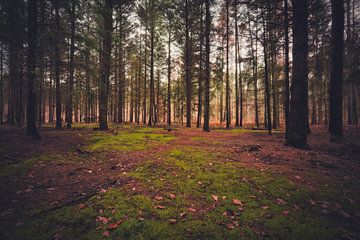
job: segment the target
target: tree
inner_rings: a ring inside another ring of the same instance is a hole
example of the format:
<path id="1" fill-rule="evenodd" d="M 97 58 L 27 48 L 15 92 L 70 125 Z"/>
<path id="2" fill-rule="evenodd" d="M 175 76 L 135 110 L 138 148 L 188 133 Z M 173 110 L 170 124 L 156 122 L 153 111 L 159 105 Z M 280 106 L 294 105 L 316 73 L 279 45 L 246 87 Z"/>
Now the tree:
<path id="1" fill-rule="evenodd" d="M 286 140 L 287 138 L 288 140 L 289 119 L 289 105 L 290 99 L 289 78 L 289 27 L 288 6 L 288 0 L 284 0 L 284 36 L 285 40 L 284 45 L 284 50 L 285 58 L 284 71 L 285 77 L 284 82 L 285 88 L 284 86 L 285 92 L 284 101 L 285 121 Z"/>
<path id="2" fill-rule="evenodd" d="M 286 143 L 291 146 L 300 148 L 304 148 L 308 147 L 307 143 L 308 127 L 307 121 L 308 109 L 308 46 L 308 0 L 294 0 L 293 3 L 293 76 L 291 88 L 291 97 L 290 104 L 288 133 Z"/>
<path id="3" fill-rule="evenodd" d="M 55 70 L 55 78 L 56 100 L 56 128 L 61 130 L 62 126 L 62 122 L 61 115 L 62 111 L 61 94 L 60 71 L 61 58 L 60 51 L 60 42 L 59 36 L 61 35 L 60 28 L 60 16 L 59 12 L 60 4 L 60 0 L 54 0 L 55 16 L 55 28 L 54 30 L 56 35 L 54 38 L 54 54 L 55 62 L 54 66 Z"/>
<path id="4" fill-rule="evenodd" d="M 32 136 L 35 139 L 41 139 L 36 128 L 36 101 L 35 103 L 36 97 L 35 91 L 36 67 L 36 56 L 37 34 L 37 0 L 29 0 L 28 5 L 28 58 L 27 62 L 28 70 L 28 95 L 27 118 L 27 134 Z"/>
<path id="5" fill-rule="evenodd" d="M 211 25 L 210 4 L 210 0 L 206 0 L 205 3 L 205 74 L 204 78 L 205 82 L 205 88 L 204 109 L 204 125 L 203 127 L 204 131 L 209 132 L 210 130 L 209 122 L 210 112 L 210 59 L 210 29 Z"/>
<path id="6" fill-rule="evenodd" d="M 68 113 L 67 120 L 67 129 L 71 129 L 72 122 L 73 118 L 73 99 L 74 79 L 74 62 L 75 42 L 75 34 L 76 8 L 76 4 L 75 0 L 71 0 L 70 19 L 71 23 L 70 46 L 70 53 L 69 74 L 68 95 L 68 101 L 67 106 L 68 104 L 67 115 Z"/>
<path id="7" fill-rule="evenodd" d="M 103 7 L 101 11 L 102 22 L 100 27 L 103 29 L 101 33 L 102 45 L 102 49 L 100 49 L 100 73 L 99 96 L 99 130 L 108 130 L 107 114 L 108 116 L 108 99 L 109 81 L 111 58 L 111 46 L 113 21 L 112 16 L 113 8 L 113 4 L 112 0 L 104 0 Z"/>
<path id="8" fill-rule="evenodd" d="M 226 0 L 226 45 L 226 127 L 227 129 L 230 128 L 231 121 L 230 116 L 230 110 L 231 112 L 230 105 L 230 84 L 229 80 L 230 76 L 229 69 L 229 33 L 230 29 L 229 16 L 229 7 L 230 1 L 228 0 Z"/>
<path id="9" fill-rule="evenodd" d="M 342 105 L 343 95 L 342 90 L 343 82 L 343 70 L 344 48 L 344 15 L 345 17 L 344 8 L 344 0 L 332 0 L 331 3 L 332 14 L 331 41 L 331 69 L 330 78 L 329 97 L 330 95 L 329 104 L 329 131 L 333 137 L 337 138 L 341 138 L 343 134 L 343 109 Z"/>

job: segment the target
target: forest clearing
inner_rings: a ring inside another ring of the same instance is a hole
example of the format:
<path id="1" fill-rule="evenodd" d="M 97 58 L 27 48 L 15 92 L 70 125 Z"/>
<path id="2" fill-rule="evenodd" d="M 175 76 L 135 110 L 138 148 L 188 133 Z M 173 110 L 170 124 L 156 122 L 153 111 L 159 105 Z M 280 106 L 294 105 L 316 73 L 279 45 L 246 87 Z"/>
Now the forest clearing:
<path id="1" fill-rule="evenodd" d="M 153 240 L 223 240 L 227 239 L 264 240 L 359 240 L 360 234 L 360 1 L 356 0 L 0 0 L 0 240 L 72 240 L 76 239 Z"/>
<path id="2" fill-rule="evenodd" d="M 44 140 L 39 143 L 22 138 L 23 131 L 0 128 L 0 141 L 7 144 L 0 149 L 3 159 L 0 172 L 1 188 L 0 209 L 1 219 L 0 235 L 5 239 L 225 239 L 359 239 L 360 210 L 359 206 L 360 194 L 359 147 L 350 143 L 359 138 L 359 133 L 346 137 L 346 142 L 330 143 L 323 127 L 318 127 L 308 139 L 312 150 L 298 150 L 283 145 L 283 131 L 278 131 L 269 137 L 264 130 L 238 129 L 216 129 L 209 133 L 196 129 L 177 128 L 170 132 L 161 127 L 150 128 L 127 125 L 112 125 L 108 132 L 92 131 L 95 125 L 75 124 L 73 130 L 56 131 L 52 128 L 44 127 L 41 131 Z"/>

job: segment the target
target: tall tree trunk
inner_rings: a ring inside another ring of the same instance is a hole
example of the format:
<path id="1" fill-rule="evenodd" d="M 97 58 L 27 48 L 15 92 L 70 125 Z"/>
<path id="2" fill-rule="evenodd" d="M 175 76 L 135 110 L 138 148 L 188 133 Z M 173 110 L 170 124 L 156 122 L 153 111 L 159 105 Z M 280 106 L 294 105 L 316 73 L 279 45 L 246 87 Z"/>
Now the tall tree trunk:
<path id="1" fill-rule="evenodd" d="M 100 73 L 99 96 L 99 130 L 107 130 L 108 128 L 107 118 L 108 110 L 108 99 L 109 81 L 111 58 L 111 44 L 113 21 L 112 16 L 113 8 L 113 4 L 112 0 L 105 0 L 102 13 L 102 26 L 103 30 L 102 35 L 102 48 L 100 54 Z"/>
<path id="2" fill-rule="evenodd" d="M 191 46 L 189 33 L 190 31 L 189 8 L 189 1 L 185 0 L 185 67 L 184 65 L 185 71 L 185 81 L 186 87 L 185 85 L 186 93 L 186 127 L 190 128 L 191 126 L 191 107 L 192 89 L 191 62 Z"/>
<path id="3" fill-rule="evenodd" d="M 308 17 L 307 0 L 294 0 L 293 3 L 293 66 L 293 77 L 291 89 L 291 94 L 289 118 L 289 130 L 287 138 L 287 144 L 294 147 L 304 148 L 309 146 L 307 145 L 308 125 L 307 119 L 308 111 L 308 101 L 307 103 L 308 95 Z"/>
<path id="4" fill-rule="evenodd" d="M 210 130 L 209 124 L 210 110 L 210 70 L 211 72 L 210 65 L 210 29 L 211 25 L 210 4 L 210 0 L 206 0 L 205 5 L 206 10 L 205 23 L 205 59 L 206 57 L 205 64 L 205 74 L 204 78 L 205 82 L 205 89 L 204 110 L 204 125 L 203 127 L 204 131 L 209 132 Z"/>
<path id="5" fill-rule="evenodd" d="M 76 9 L 75 0 L 72 0 L 71 4 L 70 17 L 71 24 L 70 49 L 70 53 L 69 80 L 68 99 L 67 126 L 68 129 L 71 129 L 72 125 L 73 113 L 73 98 L 74 78 L 74 61 L 75 41 L 75 29 L 76 13 Z"/>
<path id="6" fill-rule="evenodd" d="M 2 41 L 1 42 L 0 59 L 0 124 L 3 124 L 4 110 L 4 104 L 3 100 L 4 98 L 3 93 L 3 89 L 4 85 L 3 82 L 4 80 L 3 75 L 4 65 L 3 67 L 4 50 L 4 45 Z"/>
<path id="7" fill-rule="evenodd" d="M 229 69 L 229 33 L 230 29 L 229 18 L 229 4 L 230 4 L 229 0 L 226 0 L 226 127 L 227 129 L 230 128 L 231 121 L 230 117 L 230 84 L 229 80 L 230 76 Z"/>
<path id="8" fill-rule="evenodd" d="M 200 47 L 199 58 L 199 68 L 198 87 L 198 107 L 197 124 L 197 128 L 200 128 L 201 126 L 202 114 L 202 108 L 203 108 L 202 104 L 203 100 L 202 101 L 203 89 L 203 71 L 204 73 L 203 66 L 203 47 L 204 43 L 203 28 L 203 4 L 201 4 L 200 9 L 201 7 L 200 14 L 200 39 L 199 43 L 200 43 L 199 49 Z"/>
<path id="9" fill-rule="evenodd" d="M 288 139 L 289 121 L 289 105 L 290 99 L 289 78 L 289 26 L 288 5 L 288 0 L 284 0 L 284 29 L 285 41 L 284 45 L 285 59 L 284 73 L 285 73 L 284 87 L 285 93 L 284 100 L 285 120 L 285 127 L 286 131 L 285 136 L 286 134 L 286 139 Z"/>
<path id="10" fill-rule="evenodd" d="M 150 33 L 150 102 L 149 113 L 148 126 L 152 126 L 153 122 L 154 112 L 155 103 L 154 82 L 154 47 L 155 30 L 155 26 L 154 19 L 151 20 Z"/>
<path id="11" fill-rule="evenodd" d="M 329 131 L 333 137 L 341 138 L 343 135 L 343 95 L 342 91 L 343 83 L 343 69 L 344 47 L 344 0 L 331 0 L 332 18 L 331 43 L 331 71 L 330 76 L 329 99 Z"/>
<path id="12" fill-rule="evenodd" d="M 168 65 L 168 82 L 167 101 L 167 119 L 168 131 L 171 131 L 171 30 L 172 32 L 171 25 L 171 21 L 169 18 L 168 41 L 168 57 L 167 61 Z"/>
<path id="13" fill-rule="evenodd" d="M 268 61 L 268 52 L 267 54 L 268 46 L 266 32 L 267 34 L 268 30 L 264 20 L 263 26 L 264 30 L 263 36 L 263 40 L 264 60 L 264 73 L 265 91 L 265 95 L 267 114 L 266 113 L 267 121 L 267 126 L 268 134 L 271 135 L 272 133 L 271 113 L 270 102 L 270 93 L 269 80 Z M 268 6 L 268 14 L 270 14 L 270 6 Z"/>
<path id="14" fill-rule="evenodd" d="M 37 35 L 37 0 L 29 0 L 28 3 L 28 54 L 27 58 L 28 74 L 28 94 L 27 119 L 27 135 L 31 135 L 35 139 L 40 139 L 40 135 L 38 133 L 36 126 L 36 95 L 35 91 L 36 71 L 36 57 Z"/>
<path id="15" fill-rule="evenodd" d="M 62 128 L 62 123 L 61 114 L 62 110 L 61 95 L 60 72 L 60 66 L 61 60 L 59 39 L 58 39 L 60 35 L 60 21 L 59 8 L 60 0 L 56 0 L 54 1 L 55 7 L 55 31 L 58 36 L 55 36 L 54 50 L 55 66 L 55 79 L 56 99 L 56 126 L 57 130 Z"/>
<path id="16" fill-rule="evenodd" d="M 147 106 L 147 32 L 146 25 L 145 30 L 145 44 L 144 63 L 144 76 L 143 99 L 143 122 L 144 126 L 146 124 Z"/>
<path id="17" fill-rule="evenodd" d="M 235 29 L 235 103 L 236 107 L 235 112 L 236 115 L 235 126 L 238 127 L 240 126 L 239 111 L 239 80 L 238 75 L 239 49 L 239 45 L 238 26 L 238 1 L 236 0 L 234 4 L 234 9 Z"/>

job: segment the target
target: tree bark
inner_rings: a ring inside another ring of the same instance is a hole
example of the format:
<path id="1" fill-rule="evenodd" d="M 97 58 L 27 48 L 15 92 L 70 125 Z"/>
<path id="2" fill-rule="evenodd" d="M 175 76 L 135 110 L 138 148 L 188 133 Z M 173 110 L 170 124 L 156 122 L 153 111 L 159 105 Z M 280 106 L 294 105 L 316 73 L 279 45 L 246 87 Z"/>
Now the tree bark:
<path id="1" fill-rule="evenodd" d="M 343 136 L 343 95 L 342 91 L 343 83 L 343 70 L 344 48 L 344 0 L 331 0 L 332 17 L 331 40 L 331 70 L 330 75 L 329 98 L 329 131 L 333 137 L 340 138 Z"/>
<path id="2" fill-rule="evenodd" d="M 100 54 L 100 74 L 99 97 L 99 130 L 107 130 L 108 128 L 107 118 L 108 110 L 108 101 L 109 79 L 111 59 L 111 52 L 112 24 L 113 20 L 112 18 L 113 4 L 112 0 L 104 0 L 104 8 L 102 12 L 102 21 L 103 27 L 102 25 L 103 30 L 102 35 L 102 48 Z"/>
<path id="3" fill-rule="evenodd" d="M 209 124 L 210 110 L 210 70 L 211 72 L 210 65 L 210 28 L 211 24 L 210 5 L 210 0 L 206 0 L 205 5 L 206 3 L 205 9 L 206 7 L 205 28 L 205 59 L 206 57 L 205 64 L 205 74 L 204 78 L 205 82 L 205 89 L 204 110 L 204 128 L 203 126 L 204 131 L 209 132 L 210 130 Z"/>
<path id="4" fill-rule="evenodd" d="M 31 136 L 35 139 L 40 139 L 40 135 L 38 133 L 36 126 L 36 95 L 35 91 L 36 71 L 36 57 L 37 35 L 37 0 L 29 0 L 28 3 L 28 54 L 27 58 L 28 74 L 28 93 L 27 118 L 27 135 Z"/>
<path id="5" fill-rule="evenodd" d="M 71 5 L 70 19 L 71 23 L 70 50 L 70 54 L 69 73 L 68 98 L 67 127 L 69 129 L 71 129 L 72 125 L 73 113 L 73 98 L 74 78 L 74 62 L 75 42 L 75 29 L 76 13 L 76 9 L 75 0 L 72 0 Z"/>
<path id="6" fill-rule="evenodd" d="M 293 3 L 293 72 L 293 78 L 291 88 L 291 94 L 289 118 L 289 129 L 287 139 L 287 144 L 294 147 L 303 148 L 307 148 L 308 122 L 307 124 L 308 106 L 308 29 L 308 10 L 307 8 L 308 0 L 294 0 Z"/>

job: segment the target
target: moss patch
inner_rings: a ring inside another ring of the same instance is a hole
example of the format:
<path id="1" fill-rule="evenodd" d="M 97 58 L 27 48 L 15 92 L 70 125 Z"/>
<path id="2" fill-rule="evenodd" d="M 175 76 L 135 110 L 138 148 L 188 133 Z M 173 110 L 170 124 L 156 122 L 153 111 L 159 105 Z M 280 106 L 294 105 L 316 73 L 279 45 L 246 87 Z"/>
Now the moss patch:
<path id="1" fill-rule="evenodd" d="M 110 150 L 121 151 L 136 151 L 145 150 L 168 142 L 174 139 L 174 136 L 169 134 L 156 133 L 153 129 L 141 128 L 131 131 L 117 130 L 113 133 L 99 132 L 92 136 L 90 143 L 86 148 L 87 150 L 94 151 L 106 151 Z"/>

